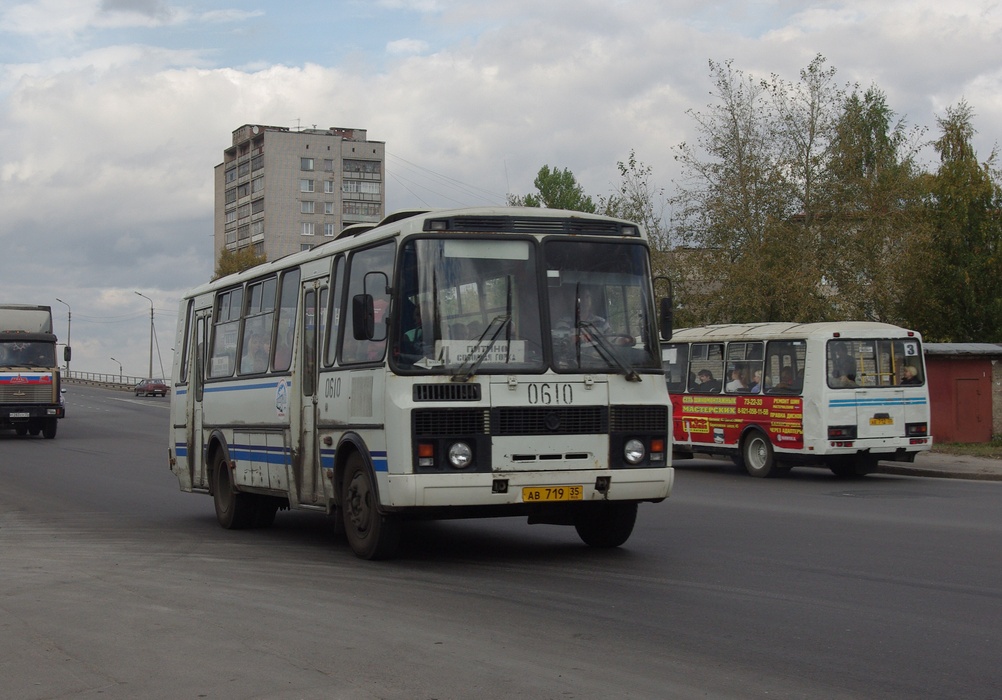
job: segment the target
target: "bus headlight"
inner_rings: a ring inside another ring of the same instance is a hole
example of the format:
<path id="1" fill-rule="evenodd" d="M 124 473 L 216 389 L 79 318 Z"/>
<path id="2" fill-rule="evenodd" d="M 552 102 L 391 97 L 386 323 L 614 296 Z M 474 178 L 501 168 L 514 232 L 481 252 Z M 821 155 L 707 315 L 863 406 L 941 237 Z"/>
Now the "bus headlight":
<path id="1" fill-rule="evenodd" d="M 472 451 L 468 444 L 461 442 L 456 442 L 449 447 L 448 454 L 448 460 L 451 466 L 456 469 L 464 469 L 472 463 Z"/>
<path id="2" fill-rule="evenodd" d="M 646 451 L 643 443 L 637 439 L 630 439 L 625 443 L 624 450 L 624 457 L 627 463 L 634 465 L 638 464 L 643 461 Z"/>

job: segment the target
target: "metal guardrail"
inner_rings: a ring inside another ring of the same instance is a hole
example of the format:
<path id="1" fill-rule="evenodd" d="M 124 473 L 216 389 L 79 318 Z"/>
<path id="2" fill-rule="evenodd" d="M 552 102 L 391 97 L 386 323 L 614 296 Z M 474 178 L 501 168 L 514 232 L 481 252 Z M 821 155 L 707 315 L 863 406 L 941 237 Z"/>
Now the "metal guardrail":
<path id="1" fill-rule="evenodd" d="M 62 373 L 62 381 L 67 384 L 89 385 L 126 391 L 131 391 L 136 384 L 147 377 L 142 377 L 117 374 L 72 371 Z"/>

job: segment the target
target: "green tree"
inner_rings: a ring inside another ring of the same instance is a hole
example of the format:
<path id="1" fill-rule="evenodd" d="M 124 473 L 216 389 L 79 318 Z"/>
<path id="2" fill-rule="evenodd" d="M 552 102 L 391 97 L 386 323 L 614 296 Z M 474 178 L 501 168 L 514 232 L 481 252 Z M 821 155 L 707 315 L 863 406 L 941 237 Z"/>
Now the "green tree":
<path id="1" fill-rule="evenodd" d="M 915 289 L 909 297 L 912 323 L 929 340 L 949 342 L 1002 342 L 1002 178 L 997 167 L 997 151 L 993 150 L 988 160 L 980 164 L 971 142 L 975 133 L 972 108 L 964 101 L 957 106 L 946 110 L 946 116 L 937 120 L 941 135 L 934 145 L 940 157 L 940 165 L 931 182 L 927 208 L 930 227 L 925 245 L 920 251 L 913 246 L 911 259 Z"/>
<path id="2" fill-rule="evenodd" d="M 790 152 L 779 140 L 776 111 L 778 89 L 732 68 L 731 63 L 709 62 L 715 101 L 702 113 L 690 110 L 698 136 L 695 146 L 684 142 L 677 147 L 675 157 L 683 172 L 671 201 L 673 209 L 672 229 L 680 244 L 672 254 L 679 325 L 700 325 L 704 323 L 780 320 L 796 317 L 818 293 L 811 253 L 817 249 L 803 242 L 805 228 L 793 217 L 798 210 L 791 191 L 794 186 L 784 157 Z"/>
<path id="3" fill-rule="evenodd" d="M 881 91 L 873 87 L 860 94 L 858 90 L 847 96 L 835 129 L 828 166 L 830 195 L 820 214 L 824 247 L 821 257 L 835 318 L 903 322 L 900 303 L 908 277 L 914 273 L 903 262 L 923 233 L 923 206 L 924 178 L 916 163 L 922 129 L 906 129 L 903 120 L 896 120 Z"/>
<path id="4" fill-rule="evenodd" d="M 224 248 L 221 252 L 217 261 L 213 279 L 214 280 L 230 274 L 248 269 L 262 263 L 266 262 L 266 258 L 263 254 L 259 255 L 254 251 L 253 247 L 250 246 L 234 251 Z"/>
<path id="5" fill-rule="evenodd" d="M 577 182 L 571 171 L 565 168 L 561 170 L 544 165 L 538 172 L 534 182 L 538 194 L 529 194 L 522 196 L 508 195 L 508 206 L 543 207 L 557 209 L 563 209 L 593 213 L 597 210 L 590 196 L 584 194 L 584 190 Z"/>
<path id="6" fill-rule="evenodd" d="M 921 234 L 922 177 L 916 165 L 919 132 L 905 130 L 876 87 L 862 93 L 857 86 L 836 84 L 835 71 L 820 54 L 791 82 L 774 75 L 768 80 L 757 80 L 726 64 L 710 62 L 714 101 L 704 113 L 691 112 L 699 136 L 694 146 L 682 143 L 675 153 L 683 173 L 673 198 L 673 233 L 684 244 L 673 251 L 681 323 L 780 321 L 815 321 L 858 318 L 894 320 L 900 316 L 905 251 Z"/>

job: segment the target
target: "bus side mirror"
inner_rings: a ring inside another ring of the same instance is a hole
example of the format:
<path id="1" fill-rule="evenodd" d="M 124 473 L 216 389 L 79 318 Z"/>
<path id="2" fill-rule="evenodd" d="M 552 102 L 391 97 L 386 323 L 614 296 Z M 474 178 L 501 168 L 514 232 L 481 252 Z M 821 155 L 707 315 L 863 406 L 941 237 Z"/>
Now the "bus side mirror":
<path id="1" fill-rule="evenodd" d="M 660 299 L 660 336 L 663 341 L 667 341 L 671 340 L 673 332 L 673 299 L 670 297 Z"/>
<path id="2" fill-rule="evenodd" d="M 64 357 L 64 361 L 67 362 L 71 361 L 71 349 L 69 346 L 65 346 L 67 347 L 64 347 L 64 351 L 63 355 Z"/>
<path id="3" fill-rule="evenodd" d="M 354 340 L 369 340 L 373 339 L 375 332 L 375 316 L 373 295 L 367 294 L 357 294 L 352 299 L 353 334 Z"/>

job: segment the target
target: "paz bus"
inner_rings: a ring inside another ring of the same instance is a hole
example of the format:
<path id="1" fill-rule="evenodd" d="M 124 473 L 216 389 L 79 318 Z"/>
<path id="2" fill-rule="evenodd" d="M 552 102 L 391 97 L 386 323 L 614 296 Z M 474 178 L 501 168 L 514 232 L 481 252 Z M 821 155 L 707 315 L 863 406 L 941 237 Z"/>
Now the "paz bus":
<path id="1" fill-rule="evenodd" d="M 677 330 L 661 348 L 673 412 L 673 448 L 677 458 L 690 458 L 695 452 L 729 456 L 752 476 L 765 477 L 781 474 L 796 465 L 827 466 L 837 476 L 848 477 L 872 472 L 878 460 L 913 461 L 917 453 L 931 449 L 929 396 L 920 334 L 882 322 L 801 323 L 770 323 L 718 325 Z"/>
<path id="2" fill-rule="evenodd" d="M 612 548 L 625 542 L 633 531 L 639 502 L 662 502 L 672 490 L 669 401 L 663 374 L 646 233 L 635 223 L 595 215 L 547 209 L 480 208 L 391 215 L 377 225 L 355 225 L 324 244 L 194 288 L 181 300 L 172 377 L 169 464 L 183 491 L 212 495 L 218 521 L 225 529 L 271 526 L 279 509 L 315 511 L 335 516 L 356 556 L 369 559 L 391 557 L 408 519 L 523 515 L 529 522 L 572 525 L 586 545 Z M 661 302 L 662 323 L 670 335 L 670 307 Z"/>

